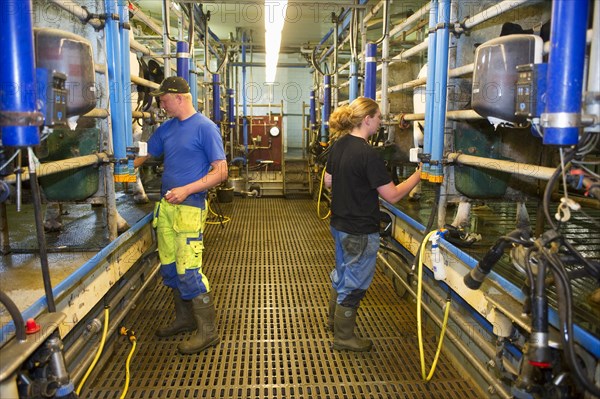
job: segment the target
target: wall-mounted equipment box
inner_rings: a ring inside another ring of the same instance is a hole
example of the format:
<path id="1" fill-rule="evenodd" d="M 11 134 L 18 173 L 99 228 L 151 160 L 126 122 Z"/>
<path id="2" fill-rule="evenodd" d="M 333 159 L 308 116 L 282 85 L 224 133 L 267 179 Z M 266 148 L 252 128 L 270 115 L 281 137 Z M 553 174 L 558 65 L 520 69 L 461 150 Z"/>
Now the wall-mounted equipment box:
<path id="1" fill-rule="evenodd" d="M 525 121 L 525 116 L 516 114 L 517 83 L 519 76 L 518 65 L 542 63 L 543 42 L 541 37 L 534 35 L 516 34 L 501 37 L 485 42 L 477 48 L 475 56 L 472 91 L 472 108 L 481 115 L 488 118 L 492 124 L 496 125 L 500 123 L 519 123 Z"/>

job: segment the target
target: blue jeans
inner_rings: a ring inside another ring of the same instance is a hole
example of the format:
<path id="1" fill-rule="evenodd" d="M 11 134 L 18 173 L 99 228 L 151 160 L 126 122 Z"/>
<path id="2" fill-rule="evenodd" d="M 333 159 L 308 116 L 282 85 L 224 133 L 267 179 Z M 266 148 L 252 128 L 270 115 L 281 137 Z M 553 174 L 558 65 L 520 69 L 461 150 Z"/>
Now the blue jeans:
<path id="1" fill-rule="evenodd" d="M 376 263 L 376 257 L 380 242 L 380 237 L 378 232 L 370 234 L 350 234 L 336 230 L 335 228 L 330 226 L 331 233 L 335 243 L 336 268 L 330 274 L 333 288 L 338 292 L 337 303 L 343 306 L 353 308 L 358 308 L 360 302 L 370 285 L 374 276 Z"/>

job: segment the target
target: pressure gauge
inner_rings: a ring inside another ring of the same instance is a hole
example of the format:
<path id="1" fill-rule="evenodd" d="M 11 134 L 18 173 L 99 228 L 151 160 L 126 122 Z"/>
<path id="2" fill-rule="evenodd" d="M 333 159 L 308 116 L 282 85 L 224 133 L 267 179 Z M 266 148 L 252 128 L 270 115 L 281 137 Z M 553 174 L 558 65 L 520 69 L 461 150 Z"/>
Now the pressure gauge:
<path id="1" fill-rule="evenodd" d="M 280 129 L 276 126 L 274 126 L 270 128 L 269 133 L 272 137 L 275 137 L 279 135 L 280 133 Z"/>

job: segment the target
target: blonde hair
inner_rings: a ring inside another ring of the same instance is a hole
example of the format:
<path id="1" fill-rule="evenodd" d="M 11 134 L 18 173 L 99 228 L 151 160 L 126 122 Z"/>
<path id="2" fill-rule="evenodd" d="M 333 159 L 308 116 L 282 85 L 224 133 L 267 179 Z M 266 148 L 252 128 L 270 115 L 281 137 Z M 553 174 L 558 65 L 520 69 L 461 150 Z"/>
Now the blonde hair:
<path id="1" fill-rule="evenodd" d="M 191 93 L 180 93 L 179 95 L 183 97 L 186 100 L 190 102 L 192 102 L 193 98 Z"/>
<path id="2" fill-rule="evenodd" d="M 379 109 L 377 102 L 370 98 L 361 96 L 352 101 L 349 105 L 342 106 L 334 110 L 329 119 L 329 125 L 333 138 L 340 137 L 349 133 L 355 128 L 359 127 L 366 116 L 374 117 Z"/>

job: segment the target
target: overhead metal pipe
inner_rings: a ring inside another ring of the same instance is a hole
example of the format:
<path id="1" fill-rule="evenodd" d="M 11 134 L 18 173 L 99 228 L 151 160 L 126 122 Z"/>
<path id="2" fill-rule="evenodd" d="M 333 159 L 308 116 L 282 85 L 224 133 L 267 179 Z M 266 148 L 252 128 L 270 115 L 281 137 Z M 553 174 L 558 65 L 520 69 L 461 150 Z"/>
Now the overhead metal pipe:
<path id="1" fill-rule="evenodd" d="M 338 18 L 338 23 L 340 20 L 342 21 L 340 25 L 336 27 L 335 31 L 336 31 L 339 38 L 348 27 L 351 22 L 352 14 L 348 15 L 351 8 L 347 8 Z M 334 48 L 340 49 L 349 37 L 349 34 L 341 43 L 335 44 L 328 48 L 321 56 L 320 60 L 330 55 L 334 50 Z M 359 0 L 359 4 L 352 8 L 358 9 L 369 0 Z M 332 29 L 319 45 L 322 45 L 333 31 Z M 382 0 L 385 1 L 390 1 L 388 0 Z"/>
<path id="2" fill-rule="evenodd" d="M 40 144 L 39 129 L 44 117 L 37 111 L 36 102 L 36 79 L 33 40 L 32 15 L 32 4 L 31 0 L 24 1 L 16 0 L 1 1 L 0 12 L 4 14 L 3 22 L 0 26 L 0 40 L 2 47 L 0 54 L 0 76 L 2 87 L 2 95 L 0 95 L 0 127 L 3 146 L 12 146 L 25 147 Z"/>
<path id="3" fill-rule="evenodd" d="M 425 17 L 430 10 L 431 6 L 431 3 L 427 3 L 421 8 L 415 12 L 409 17 L 391 30 L 390 29 L 388 37 L 392 38 L 399 33 L 404 31 L 410 28 L 415 25 L 424 17 Z"/>
<path id="4" fill-rule="evenodd" d="M 427 74 L 421 78 L 406 82 L 399 85 L 393 86 L 387 90 L 391 93 L 407 90 L 411 90 L 418 86 L 425 85 L 427 82 Z M 474 64 L 470 63 L 456 68 L 450 69 L 448 73 L 448 77 L 458 77 L 467 75 L 472 74 L 474 68 Z"/>
<path id="5" fill-rule="evenodd" d="M 465 27 L 471 28 L 484 22 L 491 18 L 502 14 L 527 2 L 532 0 L 507 0 L 497 4 L 493 5 L 480 13 L 476 18 L 471 18 L 462 26 Z M 404 61 L 413 56 L 417 55 L 428 48 L 427 42 L 429 38 L 426 38 L 423 42 L 418 44 L 413 47 L 406 50 L 390 59 L 390 64 Z M 460 31 L 460 26 L 454 26 L 455 30 Z"/>
<path id="6" fill-rule="evenodd" d="M 383 19 L 383 23 L 384 27 L 382 36 L 380 40 L 382 47 L 381 74 L 381 94 L 380 103 L 382 118 L 383 121 L 387 122 L 389 117 L 388 90 L 388 85 L 389 81 L 388 77 L 389 49 L 389 27 L 390 21 L 389 4 L 389 0 L 385 0 Z M 394 138 L 394 134 L 395 126 L 388 126 L 388 142 L 393 142 Z M 376 45 L 379 41 L 375 41 Z"/>
<path id="7" fill-rule="evenodd" d="M 82 7 L 73 1 L 63 0 L 48 0 L 49 3 L 53 3 L 76 17 L 81 21 L 90 24 L 93 28 L 97 30 L 101 29 L 104 25 L 104 21 L 101 21 L 98 17 L 90 18 L 91 14 L 88 10 Z M 21 4 L 21 1 L 16 0 L 16 3 Z"/>
<path id="8" fill-rule="evenodd" d="M 504 0 L 499 3 L 492 6 L 470 18 L 469 18 L 462 24 L 465 29 L 470 29 L 488 20 L 504 13 L 520 6 L 532 0 Z"/>
<path id="9" fill-rule="evenodd" d="M 586 46 L 586 40 L 587 24 L 582 22 L 587 20 L 589 2 L 585 0 L 558 0 L 552 2 L 551 33 L 551 49 L 549 55 L 547 77 L 546 108 L 540 119 L 543 130 L 543 143 L 549 145 L 570 146 L 578 143 L 581 124 L 581 103 Z"/>

